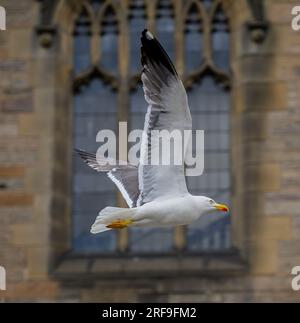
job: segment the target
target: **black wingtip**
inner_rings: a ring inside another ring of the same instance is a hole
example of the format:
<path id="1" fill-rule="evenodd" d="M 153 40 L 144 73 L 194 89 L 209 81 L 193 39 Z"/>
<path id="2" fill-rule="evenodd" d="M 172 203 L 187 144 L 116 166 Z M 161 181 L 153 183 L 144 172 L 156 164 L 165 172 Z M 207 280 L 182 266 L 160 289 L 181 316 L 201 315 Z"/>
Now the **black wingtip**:
<path id="1" fill-rule="evenodd" d="M 80 155 L 85 153 L 86 152 L 80 149 L 74 148 L 74 152 Z"/>
<path id="2" fill-rule="evenodd" d="M 142 43 L 145 41 L 151 41 L 155 39 L 154 35 L 147 29 L 144 29 L 142 33 L 142 38 L 141 36 Z"/>
<path id="3" fill-rule="evenodd" d="M 142 38 L 146 37 L 146 33 L 148 32 L 148 29 L 144 29 L 142 32 Z"/>
<path id="4" fill-rule="evenodd" d="M 141 40 L 142 46 L 141 50 L 142 58 L 142 63 L 143 67 L 146 63 L 147 65 L 147 60 L 160 64 L 161 64 L 169 70 L 172 74 L 176 76 L 178 75 L 176 70 L 170 58 L 167 53 L 163 47 L 160 43 L 153 35 L 148 29 L 144 29 L 142 33 Z"/>
<path id="5" fill-rule="evenodd" d="M 75 148 L 74 151 L 76 153 L 82 158 L 84 159 L 91 158 L 95 158 L 96 155 L 92 153 L 87 152 L 83 150 Z"/>

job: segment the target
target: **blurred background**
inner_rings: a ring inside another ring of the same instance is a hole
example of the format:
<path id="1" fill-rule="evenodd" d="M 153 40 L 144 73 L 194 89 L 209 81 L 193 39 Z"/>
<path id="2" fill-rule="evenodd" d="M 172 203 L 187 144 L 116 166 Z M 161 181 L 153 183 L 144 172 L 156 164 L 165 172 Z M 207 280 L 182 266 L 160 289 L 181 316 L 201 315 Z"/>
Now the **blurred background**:
<path id="1" fill-rule="evenodd" d="M 292 8 L 297 5 L 296 1 L 272 0 L 44 0 L 0 0 L 0 4 L 6 11 L 6 30 L 0 31 L 0 213 L 0 263 L 7 271 L 7 291 L 0 291 L 0 298 L 5 301 L 110 302 L 237 302 L 299 301 L 300 297 L 292 288 L 292 268 L 300 264 L 299 212 L 300 202 L 300 147 L 299 70 L 300 34 L 292 29 Z M 193 226 L 170 229 L 133 229 L 94 235 L 89 234 L 90 227 L 99 211 L 106 206 L 127 206 L 115 186 L 108 178 L 93 171 L 72 151 L 75 147 L 95 153 L 100 144 L 95 141 L 98 130 L 109 129 L 118 132 L 118 121 L 128 121 L 128 130 L 142 129 L 147 108 L 140 81 L 140 34 L 146 27 L 156 35 L 174 62 L 187 90 L 193 121 L 193 129 L 205 130 L 205 168 L 203 176 L 186 178 L 191 194 L 209 196 L 230 206 L 230 216 L 217 214 L 204 217 Z"/>

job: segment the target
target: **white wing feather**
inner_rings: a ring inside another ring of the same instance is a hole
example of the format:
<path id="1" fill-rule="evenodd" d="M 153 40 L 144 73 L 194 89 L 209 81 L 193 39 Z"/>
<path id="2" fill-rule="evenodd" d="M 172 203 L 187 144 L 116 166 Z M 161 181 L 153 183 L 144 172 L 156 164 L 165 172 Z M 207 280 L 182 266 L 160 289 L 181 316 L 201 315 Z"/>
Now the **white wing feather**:
<path id="1" fill-rule="evenodd" d="M 159 149 L 156 149 L 159 144 L 159 139 L 156 131 L 154 136 L 152 130 L 168 130 L 170 133 L 175 130 L 180 131 L 183 136 L 184 130 L 192 130 L 192 121 L 186 92 L 182 83 L 170 59 L 160 44 L 153 36 L 149 37 L 149 31 L 144 31 L 142 37 L 142 63 L 144 67 L 142 77 L 143 87 L 145 95 L 145 99 L 149 105 L 145 119 L 144 130 L 141 147 L 141 156 L 139 168 L 139 183 L 140 195 L 137 204 L 139 205 L 168 196 L 178 196 L 186 194 L 187 190 L 184 172 L 184 152 L 181 165 L 150 165 L 153 158 L 153 154 L 159 153 Z"/>

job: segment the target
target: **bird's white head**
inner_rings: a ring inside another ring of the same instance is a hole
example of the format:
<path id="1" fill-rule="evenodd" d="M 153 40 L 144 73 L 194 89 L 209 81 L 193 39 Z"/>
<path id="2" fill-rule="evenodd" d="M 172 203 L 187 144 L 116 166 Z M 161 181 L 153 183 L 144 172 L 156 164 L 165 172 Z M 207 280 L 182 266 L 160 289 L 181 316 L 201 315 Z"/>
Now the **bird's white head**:
<path id="1" fill-rule="evenodd" d="M 201 212 L 200 216 L 201 215 L 211 213 L 218 211 L 227 213 L 228 211 L 229 213 L 229 207 L 224 204 L 220 204 L 216 202 L 212 199 L 204 196 L 194 196 L 197 206 Z"/>

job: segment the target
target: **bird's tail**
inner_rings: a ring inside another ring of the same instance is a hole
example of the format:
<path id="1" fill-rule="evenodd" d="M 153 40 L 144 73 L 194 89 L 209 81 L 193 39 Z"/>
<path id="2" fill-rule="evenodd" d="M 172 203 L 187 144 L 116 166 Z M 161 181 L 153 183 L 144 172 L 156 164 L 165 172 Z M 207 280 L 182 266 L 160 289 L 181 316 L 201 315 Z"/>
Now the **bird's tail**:
<path id="1" fill-rule="evenodd" d="M 91 233 L 95 234 L 107 231 L 113 229 L 121 229 L 126 228 L 130 225 L 134 223 L 136 212 L 136 208 L 130 208 L 132 209 L 124 208 L 110 207 L 106 207 L 100 212 L 94 223 L 91 228 Z"/>

